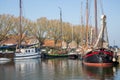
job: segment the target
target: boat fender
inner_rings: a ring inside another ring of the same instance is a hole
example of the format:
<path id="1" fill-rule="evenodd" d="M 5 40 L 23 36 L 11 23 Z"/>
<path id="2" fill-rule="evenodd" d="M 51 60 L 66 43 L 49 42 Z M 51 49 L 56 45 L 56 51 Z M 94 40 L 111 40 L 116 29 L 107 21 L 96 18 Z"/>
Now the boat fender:
<path id="1" fill-rule="evenodd" d="M 103 61 L 102 57 L 99 57 L 99 62 L 103 62 Z"/>
<path id="2" fill-rule="evenodd" d="M 112 61 L 115 62 L 116 60 L 117 59 L 113 58 Z"/>

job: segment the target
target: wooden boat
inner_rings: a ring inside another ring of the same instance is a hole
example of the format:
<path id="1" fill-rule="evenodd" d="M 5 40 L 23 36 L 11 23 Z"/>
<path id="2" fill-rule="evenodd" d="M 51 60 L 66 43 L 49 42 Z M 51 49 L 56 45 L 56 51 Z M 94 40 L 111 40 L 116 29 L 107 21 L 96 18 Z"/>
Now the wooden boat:
<path id="1" fill-rule="evenodd" d="M 100 66 L 104 67 L 108 66 L 112 66 L 114 63 L 113 59 L 115 59 L 115 64 L 117 59 L 115 58 L 114 57 L 114 52 L 111 50 L 109 48 L 108 38 L 107 33 L 106 20 L 106 16 L 104 15 L 101 16 L 101 21 L 102 23 L 100 32 L 96 40 L 95 45 L 94 44 L 92 49 L 91 47 L 91 50 L 84 54 L 83 59 L 83 63 L 84 65 L 93 66 L 98 66 L 96 67 Z"/>
<path id="2" fill-rule="evenodd" d="M 69 56 L 66 54 L 46 54 L 42 53 L 41 56 L 41 58 L 45 59 L 56 58 L 65 58 Z"/>
<path id="3" fill-rule="evenodd" d="M 110 50 L 103 48 L 98 48 L 100 49 L 96 49 L 89 52 L 85 55 L 83 57 L 83 64 L 90 66 L 103 67 L 112 66 L 113 64 L 113 56 L 114 52 Z"/>
<path id="4" fill-rule="evenodd" d="M 94 66 L 101 66 L 106 67 L 104 66 L 109 66 L 113 65 L 114 52 L 108 48 L 107 49 L 108 43 L 104 42 L 103 38 L 103 34 L 106 27 L 103 25 L 101 30 L 97 41 L 95 45 L 94 44 L 94 48 L 90 51 L 86 53 L 85 54 L 83 57 L 83 62 L 85 65 Z M 102 17 L 104 21 L 106 18 L 106 16 L 104 15 Z M 100 40 L 100 38 L 102 42 L 100 43 L 99 44 Z M 101 44 L 101 45 L 99 48 L 98 45 L 99 45 Z M 102 22 L 105 23 L 105 21 Z M 102 45 L 106 44 L 105 45 L 105 46 Z"/>
<path id="5" fill-rule="evenodd" d="M 63 52 L 59 51 L 61 52 L 58 51 L 57 53 L 53 53 L 53 55 L 50 51 L 48 52 L 45 50 L 47 49 L 41 49 L 41 58 L 44 59 L 57 58 L 64 58 L 69 56 L 67 55 L 66 51 L 61 51 Z"/>

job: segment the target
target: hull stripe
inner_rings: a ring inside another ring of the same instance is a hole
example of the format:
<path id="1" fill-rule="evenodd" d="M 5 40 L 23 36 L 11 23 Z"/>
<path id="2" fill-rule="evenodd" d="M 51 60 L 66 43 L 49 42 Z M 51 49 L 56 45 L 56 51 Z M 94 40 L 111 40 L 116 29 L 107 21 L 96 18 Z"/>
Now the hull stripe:
<path id="1" fill-rule="evenodd" d="M 108 55 L 112 56 L 114 55 L 110 52 L 104 51 L 97 51 L 99 52 L 95 51 L 97 52 L 90 52 L 90 53 L 85 55 L 83 58 L 89 57 L 95 55 L 95 54 L 99 54 L 101 52 Z"/>
<path id="2" fill-rule="evenodd" d="M 84 65 L 97 67 L 109 67 L 113 65 L 113 63 L 93 63 L 83 62 Z"/>

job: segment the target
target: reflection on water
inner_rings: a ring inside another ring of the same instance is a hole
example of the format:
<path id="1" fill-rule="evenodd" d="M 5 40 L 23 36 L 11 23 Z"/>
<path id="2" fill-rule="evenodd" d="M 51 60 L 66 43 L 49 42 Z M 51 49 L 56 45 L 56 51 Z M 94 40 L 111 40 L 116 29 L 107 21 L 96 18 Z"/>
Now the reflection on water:
<path id="1" fill-rule="evenodd" d="M 80 77 L 81 73 L 81 64 L 79 60 L 75 60 L 61 59 L 54 59 L 50 60 L 46 60 L 42 62 L 42 66 L 43 70 L 42 68 L 43 72 L 42 71 L 43 75 L 44 76 L 40 76 L 43 77 L 44 80 L 50 80 L 48 79 L 53 80 L 72 80 L 76 78 L 79 79 L 81 79 L 81 75 Z M 48 75 L 48 77 L 45 76 Z"/>
<path id="2" fill-rule="evenodd" d="M 109 80 L 113 80 L 114 76 L 113 78 L 114 75 L 113 68 L 115 69 L 117 67 L 105 67 L 107 68 L 99 67 L 93 67 L 87 66 L 83 66 L 83 72 L 85 75 L 85 77 L 86 75 L 88 79 L 96 79 L 103 80 L 108 79 Z"/>
<path id="3" fill-rule="evenodd" d="M 41 62 L 40 58 L 39 60 L 35 59 L 29 59 L 31 60 L 27 60 L 15 61 L 15 68 L 17 76 L 17 79 L 22 80 L 36 80 L 36 76 L 39 77 L 39 66 Z"/>
<path id="4" fill-rule="evenodd" d="M 6 62 L 8 63 L 0 64 L 0 80 L 8 80 L 12 77 L 14 76 L 14 65 L 13 67 L 14 63 L 15 62 Z"/>
<path id="5" fill-rule="evenodd" d="M 119 66 L 117 67 L 100 68 L 96 67 L 90 67 L 82 65 L 81 61 L 79 60 L 62 59 L 50 59 L 46 60 L 36 59 L 32 59 L 28 60 L 24 60 L 11 62 L 8 62 L 4 64 L 0 64 L 0 80 L 119 80 L 120 76 L 120 70 Z"/>

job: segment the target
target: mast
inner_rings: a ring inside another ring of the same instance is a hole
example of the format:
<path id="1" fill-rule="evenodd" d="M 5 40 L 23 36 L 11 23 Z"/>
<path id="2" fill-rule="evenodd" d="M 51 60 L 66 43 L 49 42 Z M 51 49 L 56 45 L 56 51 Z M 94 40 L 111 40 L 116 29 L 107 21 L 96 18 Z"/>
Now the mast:
<path id="1" fill-rule="evenodd" d="M 95 41 L 97 39 L 98 35 L 97 22 L 97 0 L 94 0 L 94 6 L 95 18 Z"/>
<path id="2" fill-rule="evenodd" d="M 72 24 L 72 42 L 73 40 L 74 36 L 73 38 L 74 34 L 74 32 L 73 28 L 74 29 Z"/>
<path id="3" fill-rule="evenodd" d="M 83 45 L 83 38 L 84 40 L 83 35 L 83 21 L 82 8 L 82 1 L 81 3 L 81 34 L 82 32 L 81 39 L 81 45 Z"/>
<path id="4" fill-rule="evenodd" d="M 61 49 L 62 47 L 62 43 L 63 37 L 62 39 L 63 35 L 62 26 L 62 11 L 61 7 L 57 7 L 60 9 L 60 20 L 61 32 Z"/>
<path id="5" fill-rule="evenodd" d="M 88 0 L 87 0 L 86 5 L 86 47 L 88 47 Z"/>
<path id="6" fill-rule="evenodd" d="M 21 44 L 22 32 L 22 3 L 21 5 L 22 1 L 20 0 L 19 3 L 20 12 L 19 15 L 20 20 L 19 31 L 19 39 L 18 48 L 20 49 Z"/>

